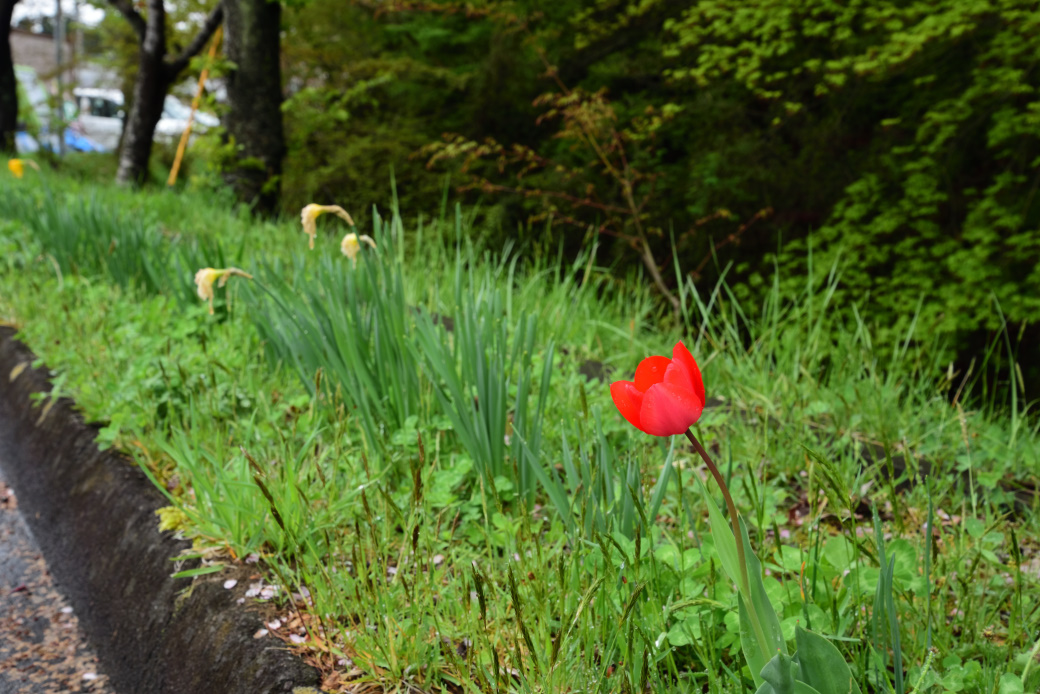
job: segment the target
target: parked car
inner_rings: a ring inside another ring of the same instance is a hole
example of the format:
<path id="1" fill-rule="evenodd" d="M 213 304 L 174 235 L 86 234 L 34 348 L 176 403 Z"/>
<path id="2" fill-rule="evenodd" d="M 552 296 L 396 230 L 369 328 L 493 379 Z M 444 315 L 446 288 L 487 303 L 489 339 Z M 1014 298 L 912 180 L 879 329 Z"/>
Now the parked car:
<path id="1" fill-rule="evenodd" d="M 118 146 L 125 118 L 122 93 L 116 90 L 89 88 L 78 88 L 73 91 L 78 112 L 76 120 L 83 132 L 90 138 L 109 151 L 115 150 Z"/>
<path id="2" fill-rule="evenodd" d="M 111 150 L 118 146 L 126 116 L 122 92 L 112 89 L 78 88 L 73 91 L 79 113 L 77 121 L 88 138 Z M 167 95 L 162 116 L 156 127 L 155 138 L 161 142 L 178 142 L 188 123 L 190 108 L 171 95 Z M 192 127 L 193 134 L 199 134 L 219 124 L 218 119 L 210 114 L 197 111 L 194 116 Z"/>
<path id="3" fill-rule="evenodd" d="M 49 94 L 32 67 L 17 64 L 15 70 L 19 93 L 19 105 L 18 128 L 16 132 L 16 146 L 19 152 L 30 153 L 43 149 L 58 151 L 60 144 L 58 135 L 51 127 L 54 115 Z M 64 132 L 64 146 L 66 150 L 77 151 L 103 151 L 102 147 L 85 135 L 72 120 L 75 116 L 75 107 L 66 101 L 63 119 L 68 125 Z"/>

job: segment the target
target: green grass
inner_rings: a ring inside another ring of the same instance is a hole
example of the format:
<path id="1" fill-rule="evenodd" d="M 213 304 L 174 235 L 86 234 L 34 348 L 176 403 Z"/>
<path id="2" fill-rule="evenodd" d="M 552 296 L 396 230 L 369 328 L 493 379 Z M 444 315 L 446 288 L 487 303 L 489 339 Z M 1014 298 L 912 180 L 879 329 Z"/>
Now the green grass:
<path id="1" fill-rule="evenodd" d="M 1040 666 L 1022 675 L 1039 636 L 1040 530 L 1036 522 L 1040 437 L 1036 418 L 1022 402 L 973 401 L 971 376 L 948 372 L 942 346 L 914 333 L 894 345 L 874 345 L 869 318 L 829 300 L 841 277 L 810 281 L 797 297 L 771 291 L 761 306 L 740 306 L 726 287 L 684 288 L 684 326 L 656 308 L 646 282 L 596 265 L 593 252 L 567 263 L 547 248 L 476 249 L 462 213 L 408 221 L 393 212 L 368 231 L 380 245 L 352 271 L 335 244 L 344 229 L 324 219 L 317 250 L 309 252 L 297 219 L 258 224 L 193 194 L 142 193 L 30 177 L 0 184 L 0 317 L 21 325 L 23 338 L 58 374 L 56 384 L 104 427 L 101 440 L 134 455 L 180 510 L 165 519 L 196 540 L 197 553 L 213 564 L 258 554 L 271 581 L 310 596 L 298 603 L 329 689 L 366 684 L 391 691 L 747 691 L 751 680 L 739 650 L 734 589 L 724 578 L 696 486 L 701 464 L 680 442 L 641 436 L 618 417 L 604 385 L 577 373 L 584 359 L 602 360 L 627 379 L 640 359 L 683 339 L 700 362 L 713 406 L 696 426 L 698 437 L 718 456 L 769 577 L 765 584 L 789 638 L 798 623 L 834 637 L 865 691 L 1033 692 L 1040 686 Z M 190 283 L 195 268 L 234 264 L 256 275 L 255 283 L 233 278 L 211 317 Z"/>

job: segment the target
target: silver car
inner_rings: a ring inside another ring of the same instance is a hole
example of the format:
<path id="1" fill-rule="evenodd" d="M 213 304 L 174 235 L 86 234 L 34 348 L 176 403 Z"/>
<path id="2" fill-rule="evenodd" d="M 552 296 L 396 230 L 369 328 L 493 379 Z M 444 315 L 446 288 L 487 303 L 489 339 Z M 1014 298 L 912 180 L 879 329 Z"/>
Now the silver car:
<path id="1" fill-rule="evenodd" d="M 123 94 L 118 89 L 78 88 L 73 91 L 79 112 L 77 121 L 83 133 L 106 149 L 113 150 L 117 148 L 122 133 L 125 117 Z M 171 95 L 167 95 L 164 104 L 164 109 L 155 131 L 156 140 L 162 142 L 177 142 L 188 125 L 190 108 Z M 220 123 L 214 115 L 196 110 L 192 125 L 192 135 L 200 134 Z"/>

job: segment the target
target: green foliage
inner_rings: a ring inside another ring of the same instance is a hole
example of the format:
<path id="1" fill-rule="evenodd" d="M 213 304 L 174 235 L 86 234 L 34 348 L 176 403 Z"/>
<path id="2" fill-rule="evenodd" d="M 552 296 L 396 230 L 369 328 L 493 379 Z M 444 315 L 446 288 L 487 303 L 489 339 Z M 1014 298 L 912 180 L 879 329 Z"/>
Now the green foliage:
<path id="1" fill-rule="evenodd" d="M 107 206 L 96 198 L 81 198 L 62 192 L 52 192 L 45 182 L 39 189 L 21 188 L 7 192 L 0 202 L 0 213 L 10 218 L 27 220 L 36 240 L 61 273 L 85 272 L 106 274 L 110 279 L 126 288 L 142 288 L 151 293 L 162 293 L 187 303 L 193 302 L 195 292 L 190 280 L 196 268 L 205 267 L 207 258 L 222 261 L 225 256 L 218 243 L 211 240 L 201 243 L 195 238 L 164 237 L 149 230 L 149 219 L 127 214 L 112 214 Z"/>
<path id="2" fill-rule="evenodd" d="M 619 276 L 641 263 L 667 301 L 690 278 L 704 290 L 727 271 L 735 293 L 757 304 L 772 288 L 766 279 L 779 264 L 789 292 L 797 291 L 811 267 L 839 265 L 843 280 L 834 300 L 858 306 L 881 348 L 893 349 L 914 323 L 948 337 L 949 356 L 966 363 L 995 330 L 1023 328 L 1023 348 L 1035 346 L 1040 327 L 1040 299 L 1029 288 L 1040 283 L 1040 207 L 1035 192 L 1040 154 L 1033 37 L 1039 26 L 1028 0 L 956 0 L 835 4 L 826 0 L 703 0 L 487 1 L 352 2 L 313 0 L 287 3 L 284 24 L 287 156 L 282 185 L 287 215 L 312 202 L 346 204 L 364 227 L 393 173 L 405 209 L 436 209 L 443 197 L 446 173 L 474 206 L 475 232 L 499 247 L 519 235 L 553 247 L 560 239 L 572 259 L 595 243 L 598 261 L 619 267 Z M 113 14 L 98 30 L 109 59 L 128 77 L 134 68 L 135 42 L 124 22 Z M 220 188 L 216 173 L 237 159 L 234 146 L 202 141 L 197 152 L 211 167 L 193 176 L 196 189 Z M 195 0 L 173 6 L 172 27 L 188 31 L 177 22 L 206 4 Z M 652 270 L 675 265 L 684 277 L 656 279 Z M 993 358 L 1009 381 L 1014 355 Z M 1023 363 L 1030 385 L 1038 377 Z"/>
<path id="3" fill-rule="evenodd" d="M 1040 283 L 1040 205 L 1035 196 L 1035 169 L 1040 150 L 1036 127 L 1040 105 L 1031 75 L 1038 65 L 1032 38 L 1039 25 L 1032 4 L 1021 0 L 986 2 L 888 2 L 840 6 L 827 2 L 753 2 L 734 12 L 728 3 L 703 0 L 667 25 L 672 37 L 664 51 L 677 62 L 668 74 L 712 89 L 733 82 L 766 105 L 771 128 L 794 135 L 821 132 L 815 143 L 807 137 L 805 147 L 829 147 L 823 127 L 831 113 L 847 113 L 853 119 L 838 131 L 847 144 L 835 154 L 849 167 L 843 194 L 834 196 L 819 226 L 807 237 L 799 230 L 779 255 L 781 265 L 795 275 L 805 271 L 809 251 L 826 266 L 840 258 L 843 280 L 842 301 L 865 300 L 870 311 L 886 317 L 890 337 L 906 330 L 913 320 L 944 334 L 1002 327 L 992 302 L 996 300 L 1012 324 L 1035 324 L 1040 318 L 1040 299 L 1024 288 Z"/>
<path id="4" fill-rule="evenodd" d="M 359 417 L 369 445 L 376 451 L 383 445 L 386 432 L 396 432 L 422 410 L 419 367 L 410 350 L 415 331 L 408 307 L 400 264 L 395 262 L 394 235 L 377 217 L 375 234 L 377 250 L 364 249 L 358 268 L 352 267 L 341 255 L 331 256 L 321 247 L 316 263 L 309 257 L 299 258 L 292 270 L 277 262 L 260 271 L 258 287 L 251 292 L 252 318 L 273 362 L 281 362 L 294 368 L 303 383 L 315 397 L 322 387 L 318 379 L 324 376 L 328 394 L 341 400 Z M 363 335 L 375 336 L 372 340 L 358 338 Z"/>
<path id="5" fill-rule="evenodd" d="M 284 209 L 294 211 L 310 203 L 348 203 L 362 226 L 368 225 L 367 210 L 386 199 L 387 184 L 393 174 L 404 205 L 420 201 L 431 206 L 442 196 L 444 177 L 426 172 L 413 154 L 444 130 L 464 122 L 468 108 L 457 107 L 473 80 L 479 48 L 487 39 L 489 27 L 485 22 L 466 22 L 461 18 L 389 13 L 376 17 L 371 9 L 334 0 L 317 0 L 288 10 L 287 33 L 283 40 L 286 58 L 285 77 L 293 88 L 283 107 L 288 149 L 283 181 Z"/>
<path id="6" fill-rule="evenodd" d="M 22 336 L 56 373 L 56 386 L 75 396 L 88 419 L 105 422 L 105 439 L 133 453 L 185 515 L 198 554 L 220 561 L 257 554 L 266 580 L 298 593 L 311 637 L 360 670 L 369 686 L 446 691 L 747 691 L 755 673 L 743 668 L 739 589 L 718 570 L 734 559 L 712 504 L 694 500 L 701 471 L 684 449 L 635 432 L 613 412 L 604 386 L 577 373 L 581 359 L 599 359 L 627 372 L 642 357 L 673 344 L 677 335 L 658 331 L 647 287 L 635 275 L 620 281 L 590 255 L 573 264 L 536 246 L 515 255 L 480 254 L 463 243 L 474 234 L 461 211 L 451 225 L 463 245 L 442 243 L 451 232 L 395 217 L 374 227 L 379 249 L 364 248 L 354 271 L 325 233 L 311 252 L 296 220 L 257 225 L 201 196 L 96 189 L 88 202 L 76 201 L 79 183 L 44 176 L 0 185 L 0 317 L 23 325 Z M 684 281 L 679 292 L 692 333 L 682 336 L 700 360 L 713 404 L 697 426 L 699 436 L 718 457 L 748 523 L 745 544 L 758 550 L 752 602 L 777 616 L 768 640 L 802 654 L 772 680 L 819 683 L 809 669 L 835 669 L 803 660 L 809 628 L 840 652 L 860 686 L 895 681 L 895 668 L 912 687 L 986 694 L 1035 688 L 1029 625 L 1037 610 L 1035 497 L 1019 493 L 1034 484 L 1040 448 L 1034 423 L 950 405 L 951 378 L 936 378 L 937 347 L 911 332 L 898 353 L 877 351 L 863 317 L 834 303 L 841 286 L 837 272 L 788 294 L 779 276 L 755 311 L 722 282 L 706 294 Z M 270 291 L 235 280 L 210 317 L 179 269 L 148 282 L 149 266 L 185 262 L 219 266 L 216 240 L 249 239 L 233 254 L 235 264 L 257 273 Z M 514 436 L 490 482 L 466 437 L 464 416 L 496 436 L 512 411 Z M 438 370 L 408 345 L 423 330 L 447 366 Z M 903 666 L 875 660 L 871 648 L 891 649 L 895 622 Z M 860 518 L 865 498 L 876 503 L 884 522 L 876 532 Z M 433 324 L 433 314 L 471 323 L 456 334 Z M 874 441 L 900 456 L 900 470 L 873 452 Z M 137 253 L 136 261 L 108 249 L 112 238 Z M 942 481 L 930 495 L 916 480 L 929 476 Z M 886 626 L 885 642 L 871 638 L 873 622 Z M 448 416 L 438 392 L 447 393 L 458 418 Z M 450 397 L 453 378 L 464 397 Z"/>

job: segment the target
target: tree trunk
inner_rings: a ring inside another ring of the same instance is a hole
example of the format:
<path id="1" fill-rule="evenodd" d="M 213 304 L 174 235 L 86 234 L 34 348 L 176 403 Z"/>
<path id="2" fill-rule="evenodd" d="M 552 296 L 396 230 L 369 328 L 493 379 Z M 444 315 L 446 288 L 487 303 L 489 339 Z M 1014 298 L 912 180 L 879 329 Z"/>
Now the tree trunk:
<path id="1" fill-rule="evenodd" d="M 241 201 L 252 204 L 257 212 L 272 214 L 277 211 L 282 163 L 286 150 L 281 112 L 282 94 L 280 63 L 280 30 L 281 6 L 279 2 L 268 0 L 225 0 L 226 55 L 238 67 L 227 76 L 227 90 L 230 108 L 225 123 L 228 135 L 238 146 L 238 161 L 224 176 Z"/>
<path id="2" fill-rule="evenodd" d="M 14 70 L 10 44 L 10 31 L 13 9 L 17 0 L 0 0 L 0 153 L 12 156 L 16 154 L 15 139 L 18 111 L 17 82 Z"/>
<path id="3" fill-rule="evenodd" d="M 166 32 L 166 18 L 163 0 L 147 0 L 147 18 L 141 15 L 130 0 L 108 0 L 111 4 L 123 14 L 137 35 L 139 43 L 139 66 L 134 87 L 134 96 L 124 131 L 117 175 L 117 183 L 139 185 L 147 180 L 149 160 L 156 126 L 161 117 L 168 89 L 186 67 L 191 57 L 198 54 L 223 20 L 223 6 L 218 3 L 197 35 L 178 57 L 167 61 Z"/>
<path id="4" fill-rule="evenodd" d="M 149 159 L 154 139 L 154 133 L 164 107 L 164 102 L 169 86 L 162 56 L 147 55 L 146 49 L 142 46 L 138 72 L 133 93 L 133 100 L 126 122 L 119 158 L 117 181 L 124 184 L 142 185 L 147 179 Z"/>

